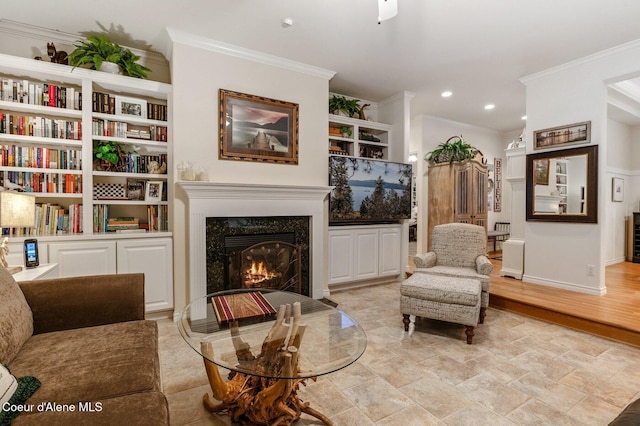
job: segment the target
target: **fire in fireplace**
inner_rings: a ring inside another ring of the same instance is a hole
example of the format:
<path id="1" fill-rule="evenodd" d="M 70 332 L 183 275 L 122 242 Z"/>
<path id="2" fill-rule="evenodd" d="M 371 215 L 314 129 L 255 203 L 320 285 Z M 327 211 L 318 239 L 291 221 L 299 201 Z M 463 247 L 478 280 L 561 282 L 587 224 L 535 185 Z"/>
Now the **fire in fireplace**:
<path id="1" fill-rule="evenodd" d="M 296 245 L 287 243 L 283 241 L 268 241 L 251 246 L 241 252 L 241 259 L 242 287 L 247 288 L 266 288 L 290 291 L 300 293 L 300 264 L 299 249 Z"/>
<path id="2" fill-rule="evenodd" d="M 310 268 L 309 241 L 309 217 L 261 217 L 257 218 L 207 218 L 207 293 L 239 288 L 264 288 L 284 290 L 309 295 L 309 272 Z"/>

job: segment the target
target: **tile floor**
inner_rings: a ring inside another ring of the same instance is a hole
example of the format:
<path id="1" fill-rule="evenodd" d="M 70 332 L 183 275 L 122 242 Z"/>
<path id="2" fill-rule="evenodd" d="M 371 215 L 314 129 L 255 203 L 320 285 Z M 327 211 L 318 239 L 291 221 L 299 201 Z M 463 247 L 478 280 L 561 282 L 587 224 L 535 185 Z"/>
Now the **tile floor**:
<path id="1" fill-rule="evenodd" d="M 359 361 L 340 371 L 320 378 L 301 389 L 299 396 L 332 419 L 335 425 L 417 425 L 606 425 L 630 402 L 640 397 L 640 349 L 504 311 L 489 308 L 485 324 L 477 327 L 473 345 L 465 344 L 463 326 L 425 320 L 421 320 L 405 334 L 399 312 L 399 282 L 333 293 L 331 299 L 339 303 L 339 307 L 360 322 L 368 335 L 368 348 Z M 172 425 L 230 425 L 227 415 L 209 415 L 202 406 L 202 396 L 209 388 L 201 358 L 181 338 L 174 323 L 161 319 L 159 344 L 163 386 L 168 399 Z M 303 414 L 297 425 L 321 425 L 318 420 Z"/>

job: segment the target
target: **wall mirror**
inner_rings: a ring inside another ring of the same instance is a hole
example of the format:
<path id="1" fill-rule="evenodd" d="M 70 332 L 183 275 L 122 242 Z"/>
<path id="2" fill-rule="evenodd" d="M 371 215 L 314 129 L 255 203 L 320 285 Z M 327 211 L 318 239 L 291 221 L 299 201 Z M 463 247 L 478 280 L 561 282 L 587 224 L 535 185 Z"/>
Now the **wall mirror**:
<path id="1" fill-rule="evenodd" d="M 526 221 L 597 223 L 598 145 L 536 153 L 527 155 L 526 160 Z"/>

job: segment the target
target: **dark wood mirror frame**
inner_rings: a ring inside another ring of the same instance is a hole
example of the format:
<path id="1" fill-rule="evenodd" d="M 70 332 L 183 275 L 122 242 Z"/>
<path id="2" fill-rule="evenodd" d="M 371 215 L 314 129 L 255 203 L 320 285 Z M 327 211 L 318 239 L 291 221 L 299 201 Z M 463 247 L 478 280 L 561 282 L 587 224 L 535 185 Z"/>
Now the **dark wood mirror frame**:
<path id="1" fill-rule="evenodd" d="M 592 223 L 597 223 L 598 195 L 598 145 L 593 145 L 581 147 L 543 152 L 526 155 L 526 221 L 561 222 Z M 585 154 L 587 155 L 586 176 L 586 214 L 564 214 L 535 213 L 534 209 L 535 204 L 534 195 L 534 162 L 537 160 L 547 160 L 563 157 L 577 156 Z"/>

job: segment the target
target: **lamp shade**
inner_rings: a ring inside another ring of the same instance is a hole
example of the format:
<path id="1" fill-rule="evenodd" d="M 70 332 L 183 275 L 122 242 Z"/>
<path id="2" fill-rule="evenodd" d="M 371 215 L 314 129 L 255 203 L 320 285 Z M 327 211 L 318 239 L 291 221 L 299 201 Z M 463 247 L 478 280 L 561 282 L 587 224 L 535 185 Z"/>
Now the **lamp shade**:
<path id="1" fill-rule="evenodd" d="M 27 194 L 10 191 L 0 191 L 0 227 L 31 227 L 35 226 L 35 197 Z"/>

